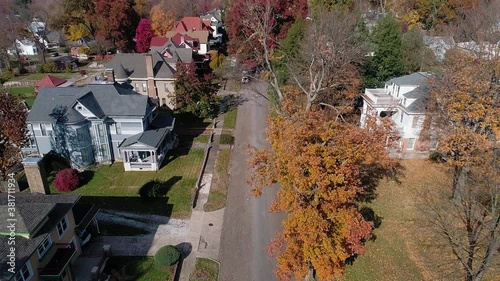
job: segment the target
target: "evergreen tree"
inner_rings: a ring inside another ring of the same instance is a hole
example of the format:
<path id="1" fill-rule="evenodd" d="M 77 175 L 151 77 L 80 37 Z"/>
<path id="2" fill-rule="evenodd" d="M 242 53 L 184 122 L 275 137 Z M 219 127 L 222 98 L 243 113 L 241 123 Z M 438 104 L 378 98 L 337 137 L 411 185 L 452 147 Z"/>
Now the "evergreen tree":
<path id="1" fill-rule="evenodd" d="M 376 86 L 382 84 L 389 79 L 395 77 L 402 75 L 404 72 L 402 36 L 399 25 L 392 15 L 388 15 L 380 19 L 372 34 L 372 42 L 376 47 L 374 56 L 368 64 L 367 69 L 365 69 L 365 84 L 369 84 L 366 86 Z"/>

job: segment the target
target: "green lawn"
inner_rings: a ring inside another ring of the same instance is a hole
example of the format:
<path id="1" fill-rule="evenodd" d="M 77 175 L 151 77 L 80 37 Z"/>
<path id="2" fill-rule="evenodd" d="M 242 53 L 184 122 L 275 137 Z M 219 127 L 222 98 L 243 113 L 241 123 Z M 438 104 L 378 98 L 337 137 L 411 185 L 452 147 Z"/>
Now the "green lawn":
<path id="1" fill-rule="evenodd" d="M 190 214 L 191 210 L 193 190 L 201 167 L 202 160 L 204 153 L 203 149 L 195 149 L 179 148 L 169 154 L 164 162 L 164 166 L 158 172 L 150 171 L 133 171 L 125 172 L 121 162 L 116 162 L 112 165 L 103 165 L 97 166 L 91 179 L 87 184 L 72 192 L 84 194 L 81 201 L 98 205 L 101 208 L 112 209 L 126 211 L 131 211 L 169 216 L 176 218 L 188 218 Z M 140 198 L 138 194 L 139 188 L 146 183 L 153 180 L 165 181 L 169 188 L 166 197 L 161 197 L 145 199 Z"/>
<path id="2" fill-rule="evenodd" d="M 30 108 L 31 108 L 33 104 L 36 97 L 34 92 L 34 88 L 32 87 L 16 87 L 12 88 L 9 88 L 7 91 L 13 95 L 17 96 L 22 99 L 24 99 Z"/>
<path id="3" fill-rule="evenodd" d="M 158 267 L 155 263 L 153 257 L 122 257 L 114 256 L 109 259 L 104 270 L 106 274 L 114 273 L 117 280 L 151 281 L 172 281 L 175 274 L 174 267 Z M 116 276 L 117 273 L 120 276 Z"/>
<path id="4" fill-rule="evenodd" d="M 229 184 L 229 174 L 228 172 L 230 167 L 231 149 L 222 149 L 218 151 L 217 158 L 215 166 L 215 173 L 213 178 L 207 203 L 204 206 L 204 210 L 208 212 L 218 210 L 226 206 L 227 196 L 227 192 Z"/>
<path id="5" fill-rule="evenodd" d="M 236 124 L 237 112 L 237 108 L 236 108 L 232 110 L 226 113 L 225 112 L 224 119 L 223 128 L 226 129 L 234 129 Z"/>
<path id="6" fill-rule="evenodd" d="M 196 136 L 193 140 L 193 142 L 204 143 L 208 143 L 209 139 L 210 139 L 210 135 L 203 134 L 201 135 Z"/>
<path id="7" fill-rule="evenodd" d="M 71 78 L 76 75 L 80 75 L 77 73 L 68 73 L 64 72 L 62 73 L 32 73 L 15 77 L 16 78 L 11 79 L 11 81 L 26 80 L 40 80 L 44 78 L 45 76 L 49 75 L 58 77 L 63 79 L 67 79 Z"/>
<path id="8" fill-rule="evenodd" d="M 99 221 L 99 226 L 100 234 L 104 236 L 132 236 L 148 234 L 149 232 L 146 230 L 137 227 L 106 221 Z"/>
<path id="9" fill-rule="evenodd" d="M 216 281 L 218 280 L 219 268 L 219 264 L 216 262 L 209 259 L 202 258 L 198 258 L 197 257 L 194 271 L 191 274 L 189 280 L 192 281 Z"/>
<path id="10" fill-rule="evenodd" d="M 233 145 L 234 143 L 234 137 L 232 135 L 228 134 L 221 134 L 220 137 L 219 143 L 222 144 L 226 144 Z"/>

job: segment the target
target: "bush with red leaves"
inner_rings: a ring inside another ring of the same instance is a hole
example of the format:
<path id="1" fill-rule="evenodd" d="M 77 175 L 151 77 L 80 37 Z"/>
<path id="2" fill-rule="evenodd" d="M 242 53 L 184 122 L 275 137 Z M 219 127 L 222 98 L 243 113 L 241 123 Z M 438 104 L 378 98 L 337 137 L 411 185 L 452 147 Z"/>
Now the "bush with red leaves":
<path id="1" fill-rule="evenodd" d="M 65 169 L 58 172 L 55 179 L 53 183 L 56 189 L 61 192 L 69 192 L 74 190 L 79 186 L 81 179 L 81 177 L 76 169 L 68 168 L 69 169 Z"/>

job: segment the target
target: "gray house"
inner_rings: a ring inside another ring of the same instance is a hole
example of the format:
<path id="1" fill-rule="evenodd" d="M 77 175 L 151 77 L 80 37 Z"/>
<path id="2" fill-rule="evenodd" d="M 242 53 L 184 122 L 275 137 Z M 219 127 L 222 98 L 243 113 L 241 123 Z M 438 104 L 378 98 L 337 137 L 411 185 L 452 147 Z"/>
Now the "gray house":
<path id="1" fill-rule="evenodd" d="M 175 118 L 155 114 L 156 107 L 147 96 L 138 94 L 128 86 L 116 84 L 97 84 L 79 88 L 41 88 L 31 110 L 28 115 L 28 126 L 30 143 L 22 149 L 24 156 L 35 155 L 41 156 L 53 151 L 68 159 L 74 167 L 81 168 L 95 163 L 110 162 L 118 160 L 124 161 L 126 170 L 157 170 L 168 151 L 175 146 L 177 140 L 173 132 Z"/>

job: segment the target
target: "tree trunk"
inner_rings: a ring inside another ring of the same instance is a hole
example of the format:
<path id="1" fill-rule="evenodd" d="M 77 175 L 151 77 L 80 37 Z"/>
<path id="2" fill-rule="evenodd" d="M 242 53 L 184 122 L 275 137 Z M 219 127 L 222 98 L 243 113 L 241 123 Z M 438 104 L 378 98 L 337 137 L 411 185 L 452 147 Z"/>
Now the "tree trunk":
<path id="1" fill-rule="evenodd" d="M 460 201 L 460 200 L 465 188 L 465 184 L 467 177 L 467 175 L 470 169 L 469 167 L 462 167 L 456 166 L 454 167 L 453 180 L 453 192 L 452 196 L 454 201 L 456 202 Z"/>
<path id="2" fill-rule="evenodd" d="M 305 278 L 304 281 L 317 281 L 315 277 L 315 273 L 314 268 L 310 268 L 309 272 L 307 273 Z"/>

